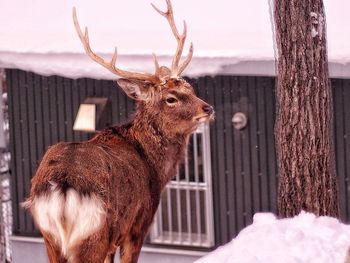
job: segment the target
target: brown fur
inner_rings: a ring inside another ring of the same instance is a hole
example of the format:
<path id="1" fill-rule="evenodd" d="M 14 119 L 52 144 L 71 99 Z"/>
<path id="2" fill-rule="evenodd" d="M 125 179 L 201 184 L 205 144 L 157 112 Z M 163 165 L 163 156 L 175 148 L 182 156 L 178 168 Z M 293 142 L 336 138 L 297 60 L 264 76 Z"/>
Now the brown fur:
<path id="1" fill-rule="evenodd" d="M 32 180 L 31 194 L 27 202 L 27 207 L 32 207 L 36 197 L 49 194 L 52 190 L 52 185 L 56 184 L 64 196 L 68 189 L 74 189 L 82 196 L 97 196 L 103 203 L 107 216 L 105 222 L 100 230 L 84 238 L 84 240 L 74 245 L 74 253 L 67 259 L 61 254 L 60 245 L 56 240 L 46 233 L 42 233 L 44 237 L 51 263 L 72 262 L 76 263 L 87 262 L 101 263 L 110 256 L 112 261 L 117 247 L 120 247 L 120 257 L 122 263 L 137 262 L 141 247 L 159 203 L 161 192 L 168 181 L 175 175 L 176 167 L 183 155 L 190 135 L 199 124 L 198 118 L 202 116 L 208 120 L 212 115 L 212 108 L 207 104 L 195 96 L 192 87 L 182 79 L 175 79 L 169 78 L 167 82 L 159 85 L 133 80 L 122 80 L 118 82 L 127 94 L 138 101 L 135 117 L 130 123 L 120 126 L 110 127 L 96 135 L 93 139 L 85 142 L 63 142 L 50 147 L 43 158 L 35 176 Z M 177 103 L 167 103 L 168 96 L 177 98 Z M 34 218 L 37 222 L 41 215 L 34 214 Z"/>

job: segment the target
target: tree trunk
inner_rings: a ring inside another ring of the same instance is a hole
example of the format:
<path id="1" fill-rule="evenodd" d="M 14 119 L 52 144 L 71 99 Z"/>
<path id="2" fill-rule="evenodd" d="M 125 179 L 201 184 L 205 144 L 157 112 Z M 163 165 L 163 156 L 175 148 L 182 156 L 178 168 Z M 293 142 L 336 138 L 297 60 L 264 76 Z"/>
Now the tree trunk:
<path id="1" fill-rule="evenodd" d="M 332 136 L 333 130 L 333 120 L 332 97 L 329 78 L 327 59 L 325 16 L 322 0 L 274 0 L 274 15 L 278 53 L 277 80 L 277 114 L 275 130 L 277 157 L 279 172 L 279 182 L 278 205 L 280 217 L 291 217 L 298 214 L 302 210 L 315 213 L 317 215 L 327 215 L 338 217 L 339 210 L 338 203 L 338 193 Z"/>

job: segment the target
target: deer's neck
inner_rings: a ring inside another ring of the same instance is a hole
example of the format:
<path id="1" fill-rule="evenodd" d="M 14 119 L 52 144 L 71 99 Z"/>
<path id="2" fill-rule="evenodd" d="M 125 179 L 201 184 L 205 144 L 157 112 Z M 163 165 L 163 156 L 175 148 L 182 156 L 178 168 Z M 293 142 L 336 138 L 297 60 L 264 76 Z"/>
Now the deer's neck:
<path id="1" fill-rule="evenodd" d="M 119 144 L 121 140 L 133 145 L 143 159 L 145 159 L 150 167 L 151 175 L 151 180 L 157 180 L 156 185 L 158 185 L 162 190 L 175 174 L 177 165 L 182 160 L 188 141 L 189 135 L 183 134 L 174 134 L 170 132 L 167 133 L 165 129 L 153 122 L 148 121 L 141 116 L 139 119 L 137 114 L 136 118 L 130 123 L 120 126 L 112 127 L 104 131 L 92 139 L 91 142 L 96 143 L 109 144 L 114 145 Z"/>
<path id="2" fill-rule="evenodd" d="M 147 161 L 153 168 L 156 172 L 159 179 L 162 189 L 166 184 L 176 173 L 176 166 L 181 160 L 184 154 L 187 143 L 187 136 L 178 134 L 176 135 L 167 133 L 158 125 L 152 122 L 148 122 L 143 120 L 135 120 L 128 125 L 128 135 L 136 142 L 140 145 Z"/>

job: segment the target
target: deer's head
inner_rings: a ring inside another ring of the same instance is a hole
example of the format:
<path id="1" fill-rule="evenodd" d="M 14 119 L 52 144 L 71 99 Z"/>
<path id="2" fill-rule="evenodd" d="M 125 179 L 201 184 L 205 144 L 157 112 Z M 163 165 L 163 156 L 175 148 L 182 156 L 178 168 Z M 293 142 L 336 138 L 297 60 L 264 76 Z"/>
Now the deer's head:
<path id="1" fill-rule="evenodd" d="M 87 54 L 96 62 L 122 78 L 118 79 L 117 83 L 129 97 L 137 101 L 138 107 L 138 113 L 141 113 L 145 118 L 157 122 L 157 125 L 168 131 L 178 134 L 188 134 L 195 130 L 201 122 L 209 120 L 213 115 L 213 107 L 200 99 L 196 96 L 191 85 L 182 78 L 181 74 L 184 70 L 191 60 L 193 53 L 193 46 L 191 42 L 189 52 L 185 59 L 180 63 L 181 56 L 186 38 L 186 24 L 184 21 L 184 29 L 182 34 L 179 34 L 174 21 L 173 11 L 170 0 L 166 0 L 167 4 L 167 11 L 163 12 L 158 9 L 152 4 L 156 11 L 166 18 L 178 43 L 176 53 L 173 58 L 171 68 L 159 65 L 157 58 L 153 53 L 153 58 L 155 66 L 155 74 L 127 71 L 116 67 L 117 52 L 116 47 L 111 61 L 107 61 L 93 52 L 90 47 L 87 27 L 84 34 L 83 34 L 78 23 L 75 9 L 73 9 L 73 16 L 75 27 Z"/>

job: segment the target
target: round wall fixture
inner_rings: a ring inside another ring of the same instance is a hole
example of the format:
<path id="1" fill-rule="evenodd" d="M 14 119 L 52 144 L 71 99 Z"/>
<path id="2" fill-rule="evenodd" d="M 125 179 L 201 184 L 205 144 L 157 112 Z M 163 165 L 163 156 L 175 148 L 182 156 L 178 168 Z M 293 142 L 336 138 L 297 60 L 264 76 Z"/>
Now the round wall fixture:
<path id="1" fill-rule="evenodd" d="M 248 120 L 246 115 L 245 114 L 241 112 L 238 112 L 233 115 L 232 122 L 235 129 L 240 130 L 244 129 L 247 125 Z"/>

